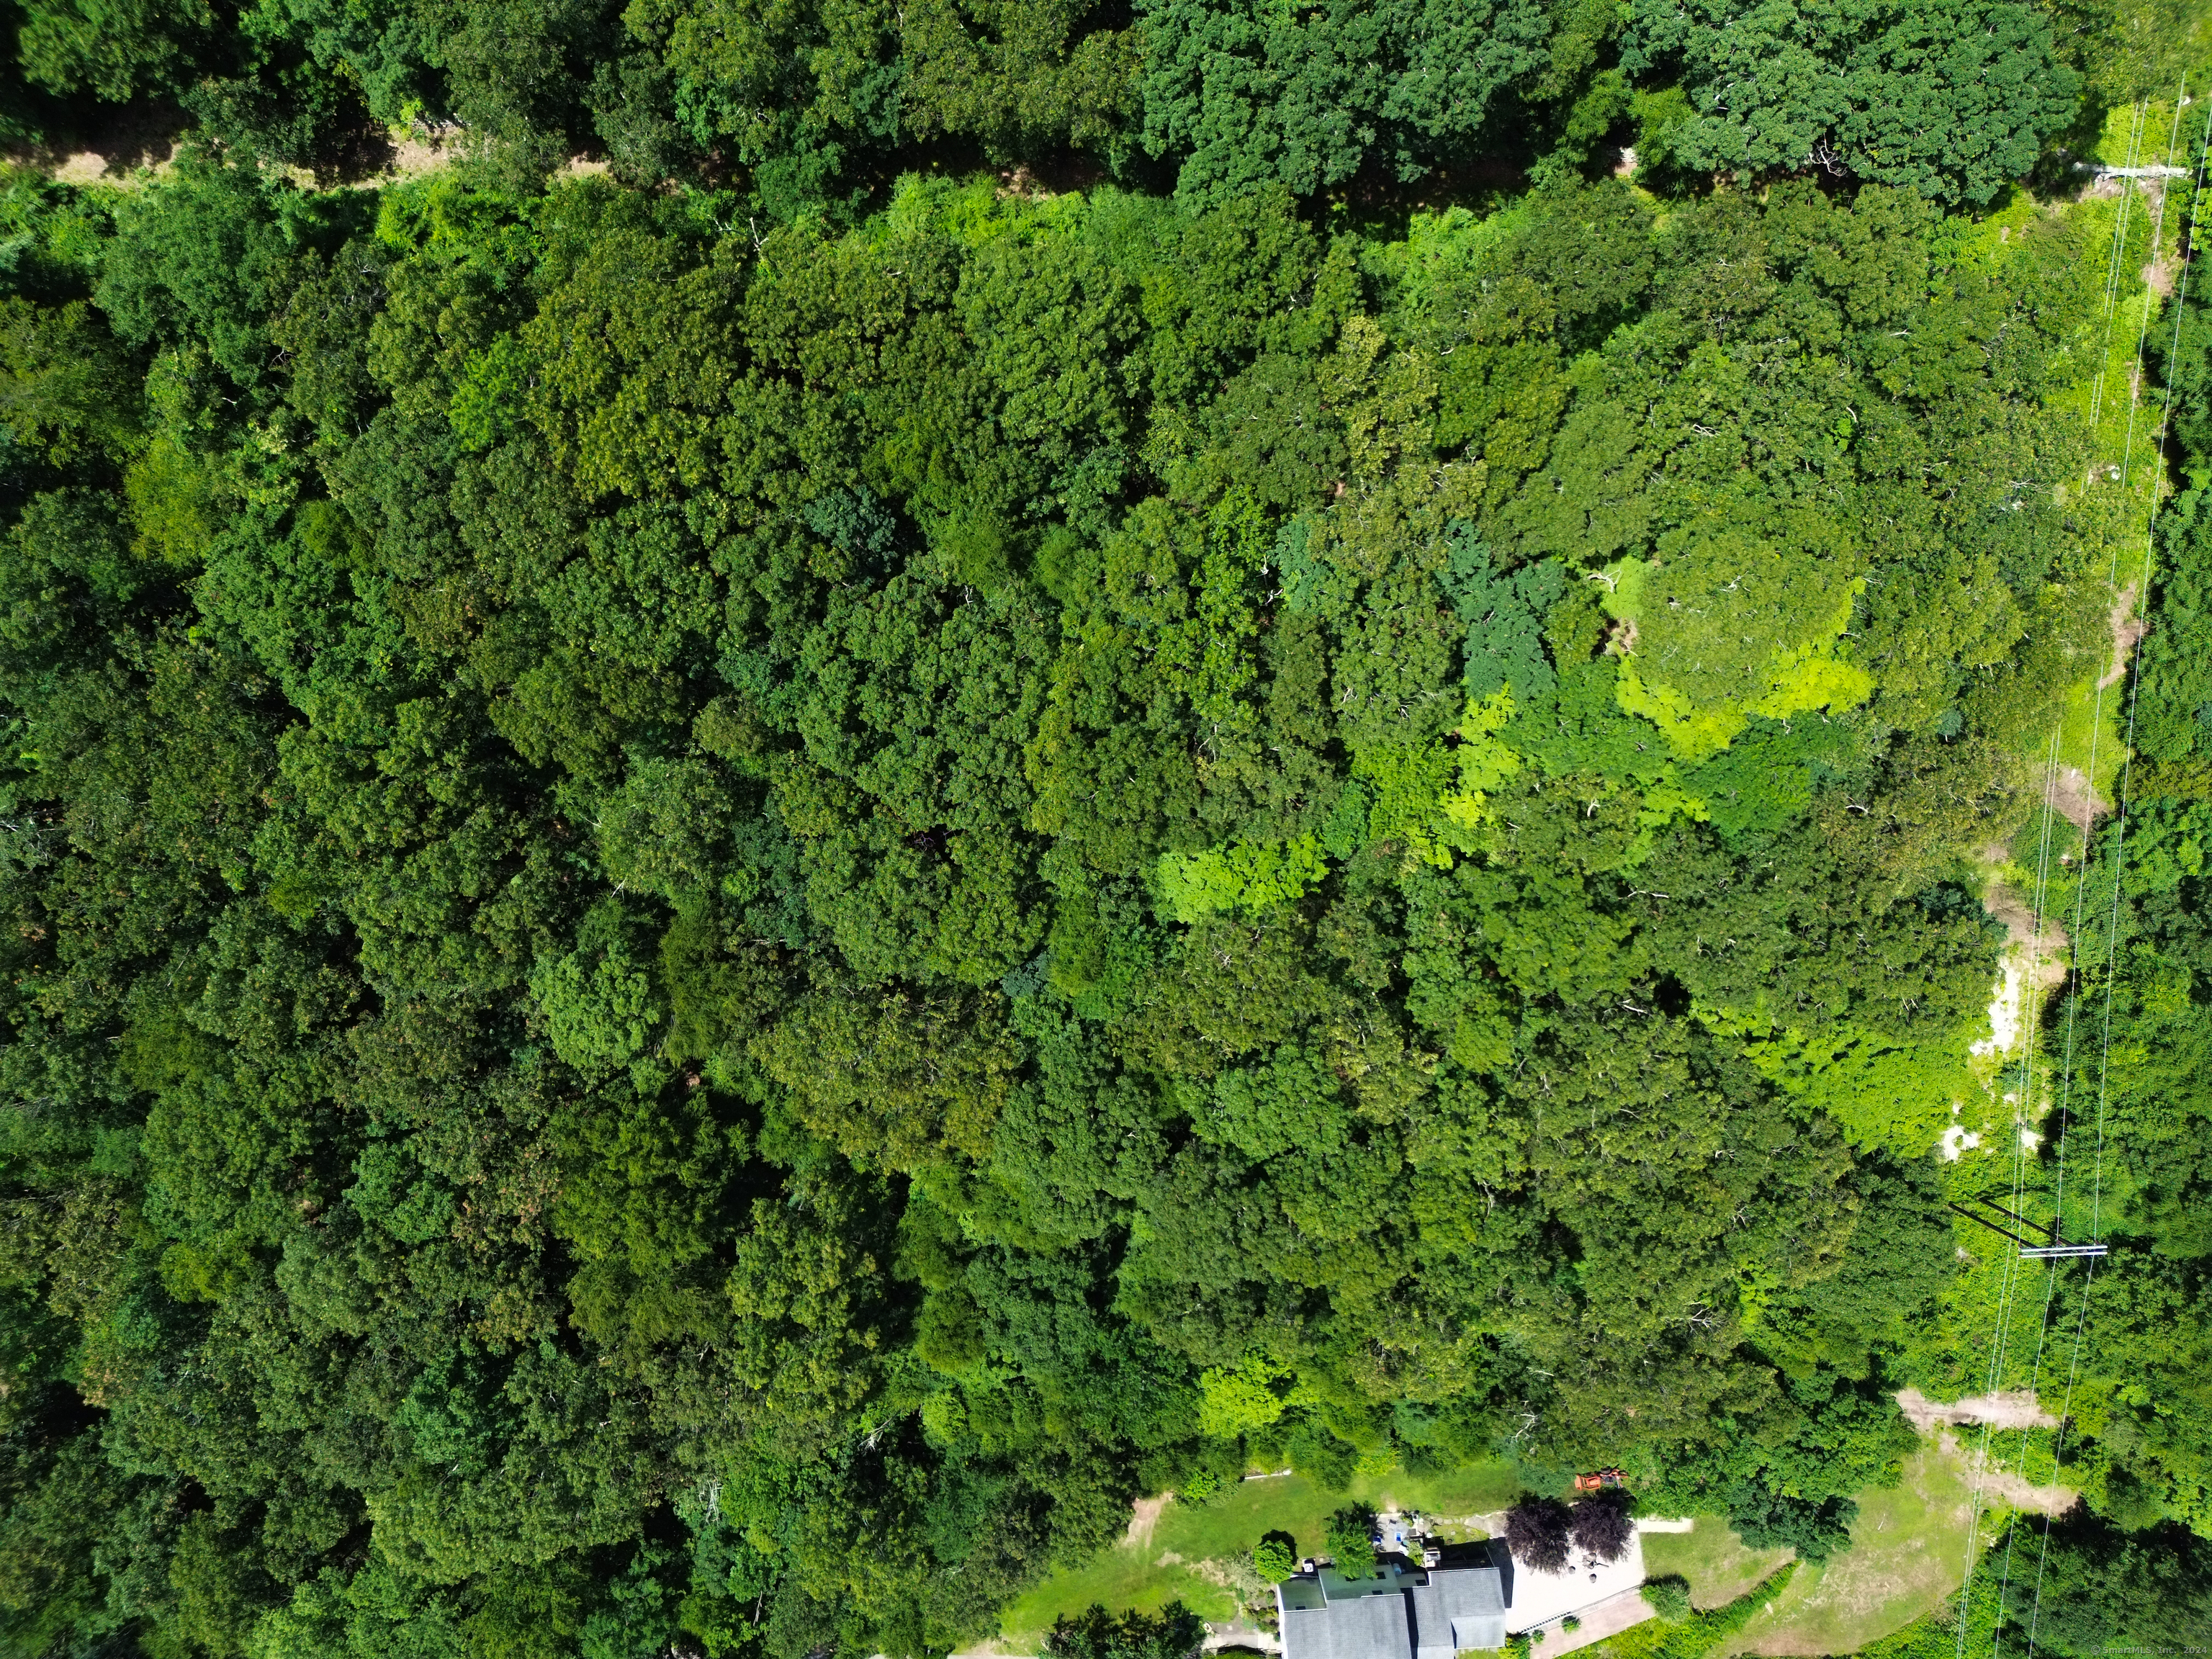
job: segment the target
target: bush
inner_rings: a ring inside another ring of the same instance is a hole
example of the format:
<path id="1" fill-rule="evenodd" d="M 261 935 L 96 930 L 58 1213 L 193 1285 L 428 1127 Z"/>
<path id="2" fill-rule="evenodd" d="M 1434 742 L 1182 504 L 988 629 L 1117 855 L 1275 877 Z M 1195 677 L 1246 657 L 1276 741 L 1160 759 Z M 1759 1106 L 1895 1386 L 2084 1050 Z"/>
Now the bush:
<path id="1" fill-rule="evenodd" d="M 1175 1489 L 1175 1497 L 1179 1503 L 1191 1506 L 1204 1505 L 1219 1498 L 1228 1486 L 1218 1475 L 1209 1470 L 1201 1469 L 1188 1474 Z"/>
<path id="2" fill-rule="evenodd" d="M 1372 1534 L 1376 1516 L 1371 1506 L 1363 1503 L 1352 1503 L 1337 1510 L 1326 1522 L 1327 1546 L 1340 1574 L 1347 1578 L 1364 1578 L 1376 1574 L 1377 1565 Z"/>
<path id="3" fill-rule="evenodd" d="M 1579 1630 L 1582 1622 L 1578 1616 L 1570 1614 L 1561 1620 L 1561 1628 L 1564 1632 L 1572 1632 Z"/>
<path id="4" fill-rule="evenodd" d="M 1254 1564 L 1261 1578 L 1271 1583 L 1279 1583 L 1296 1573 L 1297 1559 L 1294 1540 L 1288 1534 L 1272 1532 L 1264 1536 L 1254 1552 Z"/>
<path id="5" fill-rule="evenodd" d="M 1641 1588 L 1643 1597 L 1662 1620 L 1673 1623 L 1680 1623 L 1690 1618 L 1693 1610 L 1688 1585 L 1682 1577 L 1672 1575 L 1646 1581 Z"/>
<path id="6" fill-rule="evenodd" d="M 1566 1505 L 1556 1499 L 1526 1496 L 1507 1512 L 1505 1538 L 1513 1558 L 1522 1565 L 1539 1571 L 1557 1571 L 1565 1569 L 1568 1553 L 1571 1519 Z"/>
<path id="7" fill-rule="evenodd" d="M 1626 1494 L 1612 1490 L 1577 1503 L 1571 1510 L 1571 1534 L 1575 1547 L 1607 1564 L 1616 1560 L 1626 1552 L 1635 1533 Z"/>

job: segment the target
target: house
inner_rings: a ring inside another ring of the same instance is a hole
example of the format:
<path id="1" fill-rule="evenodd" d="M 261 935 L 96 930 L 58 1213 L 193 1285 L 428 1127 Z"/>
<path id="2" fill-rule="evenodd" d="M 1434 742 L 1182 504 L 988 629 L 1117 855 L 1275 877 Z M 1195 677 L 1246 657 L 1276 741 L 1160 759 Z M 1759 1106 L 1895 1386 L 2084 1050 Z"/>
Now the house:
<path id="1" fill-rule="evenodd" d="M 1511 1570 L 1499 1571 L 1500 1547 L 1479 1553 L 1468 1564 L 1426 1568 L 1387 1564 L 1377 1577 L 1349 1581 L 1328 1567 L 1297 1575 L 1276 1586 L 1284 1659 L 1451 1659 L 1460 1650 L 1500 1649 L 1505 1641 Z"/>

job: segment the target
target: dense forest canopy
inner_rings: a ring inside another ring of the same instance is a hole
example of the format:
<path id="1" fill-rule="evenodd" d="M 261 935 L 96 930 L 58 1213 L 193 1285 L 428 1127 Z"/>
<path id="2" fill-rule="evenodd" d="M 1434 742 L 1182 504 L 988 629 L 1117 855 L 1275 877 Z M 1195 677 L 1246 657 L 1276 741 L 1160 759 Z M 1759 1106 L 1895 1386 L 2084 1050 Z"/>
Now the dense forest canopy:
<path id="1" fill-rule="evenodd" d="M 941 1655 L 992 1631 L 1010 1597 L 1120 1534 L 1141 1495 L 1200 1504 L 1255 1468 L 1350 1480 L 1510 1459 L 1532 1491 L 1617 1465 L 1649 1508 L 1726 1514 L 1746 1540 L 1824 1559 L 1916 1441 L 1893 1395 L 2042 1384 L 2076 1343 L 2051 1466 L 2087 1503 L 2043 1547 L 2067 1601 L 2039 1639 L 2067 1656 L 2212 1616 L 2212 308 L 2191 253 L 2212 40 L 2185 0 L 1844 0 L 1822 8 L 1492 0 L 794 2 L 9 0 L 0 202 L 0 1652 L 39 1655 Z M 164 120 L 186 134 L 173 164 L 125 184 L 54 184 L 55 154 Z M 2027 1267 L 1954 1206 L 1990 1197 L 2112 1248 L 2107 1261 Z M 407 125 L 449 137 L 451 165 L 377 178 Z M 1978 1591 L 1960 1627 L 2032 1616 Z"/>

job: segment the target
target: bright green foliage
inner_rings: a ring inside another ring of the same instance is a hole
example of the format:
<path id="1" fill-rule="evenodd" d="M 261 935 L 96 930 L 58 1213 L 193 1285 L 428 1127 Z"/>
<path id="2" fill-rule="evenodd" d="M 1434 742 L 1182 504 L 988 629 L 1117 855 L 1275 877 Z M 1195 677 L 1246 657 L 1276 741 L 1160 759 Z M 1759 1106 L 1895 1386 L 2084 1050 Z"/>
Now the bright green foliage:
<path id="1" fill-rule="evenodd" d="M 1287 1404 L 1279 1388 L 1287 1376 L 1259 1356 L 1249 1356 L 1236 1367 L 1212 1367 L 1200 1375 L 1201 1425 L 1207 1433 L 1231 1439 L 1279 1419 Z"/>
<path id="2" fill-rule="evenodd" d="M 1317 840 L 1309 836 L 1280 848 L 1234 846 L 1194 854 L 1164 854 L 1159 865 L 1159 880 L 1167 914 L 1177 921 L 1189 922 L 1209 912 L 1242 908 L 1261 908 L 1295 899 L 1325 876 L 1328 868 Z"/>
<path id="3" fill-rule="evenodd" d="M 1254 1552 L 1255 1568 L 1265 1582 L 1279 1583 L 1292 1577 L 1297 1569 L 1295 1540 L 1285 1534 L 1271 1533 L 1263 1539 Z"/>

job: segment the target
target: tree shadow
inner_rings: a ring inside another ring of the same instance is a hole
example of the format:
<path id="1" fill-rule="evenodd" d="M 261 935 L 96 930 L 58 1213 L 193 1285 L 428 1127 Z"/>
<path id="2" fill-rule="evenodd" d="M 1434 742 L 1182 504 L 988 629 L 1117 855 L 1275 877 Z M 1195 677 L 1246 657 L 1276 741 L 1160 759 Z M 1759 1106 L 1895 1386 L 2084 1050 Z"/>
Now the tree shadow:
<path id="1" fill-rule="evenodd" d="M 96 179 L 119 180 L 142 167 L 157 167 L 167 162 L 191 123 L 189 115 L 173 100 L 149 99 L 111 107 L 95 107 L 88 113 L 73 109 L 70 118 L 51 126 L 41 139 L 0 146 L 0 160 L 49 173 L 68 171 L 85 183 Z"/>

